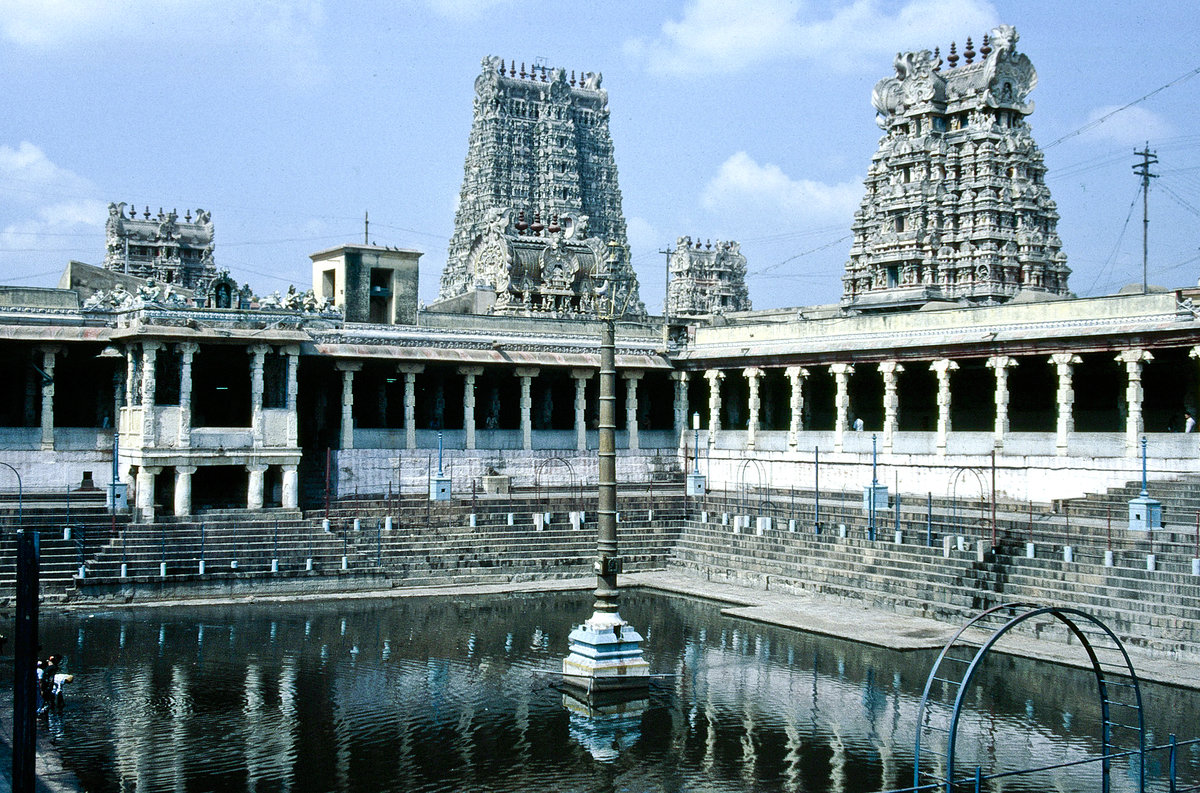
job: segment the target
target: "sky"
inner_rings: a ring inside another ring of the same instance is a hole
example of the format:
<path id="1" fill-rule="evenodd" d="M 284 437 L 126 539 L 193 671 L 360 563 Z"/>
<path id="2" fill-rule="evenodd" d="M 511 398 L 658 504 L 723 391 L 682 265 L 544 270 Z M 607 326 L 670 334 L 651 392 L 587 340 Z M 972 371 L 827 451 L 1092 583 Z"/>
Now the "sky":
<path id="1" fill-rule="evenodd" d="M 739 241 L 748 261 L 748 287 L 755 309 L 837 302 L 850 243 L 850 224 L 879 135 L 870 100 L 873 84 L 891 74 L 895 53 L 979 40 L 998 23 L 1014 24 L 1039 76 L 1029 123 L 1044 154 L 1075 294 L 1109 294 L 1142 278 L 1142 204 L 1134 151 L 1148 143 L 1159 159 L 1150 191 L 1149 281 L 1170 287 L 1195 285 L 1200 269 L 1200 56 L 1194 46 L 1200 8 L 1193 0 L 1068 2 L 960 0 L 680 0 L 676 2 L 543 3 L 532 0 L 421 0 L 342 3 L 302 0 L 0 0 L 0 68 L 6 92 L 0 122 L 0 284 L 54 287 L 69 259 L 101 264 L 108 202 L 213 213 L 217 264 L 260 294 L 312 286 L 310 252 L 363 241 L 363 214 L 369 212 L 371 242 L 422 250 L 420 296 L 435 300 L 462 180 L 472 115 L 473 83 L 485 56 L 602 73 L 632 254 L 648 311 L 662 310 L 666 250 L 681 236 Z"/>

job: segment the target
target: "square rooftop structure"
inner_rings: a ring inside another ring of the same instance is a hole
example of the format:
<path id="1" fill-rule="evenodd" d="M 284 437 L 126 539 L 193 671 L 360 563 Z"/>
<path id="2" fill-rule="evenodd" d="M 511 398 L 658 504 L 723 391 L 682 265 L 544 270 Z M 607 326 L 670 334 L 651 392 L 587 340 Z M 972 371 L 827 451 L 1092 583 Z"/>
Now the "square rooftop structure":
<path id="1" fill-rule="evenodd" d="M 344 310 L 346 322 L 413 325 L 416 321 L 418 304 L 418 283 L 420 251 L 372 245 L 343 245 L 309 255 L 313 263 L 313 291 L 318 302 L 328 299 Z"/>

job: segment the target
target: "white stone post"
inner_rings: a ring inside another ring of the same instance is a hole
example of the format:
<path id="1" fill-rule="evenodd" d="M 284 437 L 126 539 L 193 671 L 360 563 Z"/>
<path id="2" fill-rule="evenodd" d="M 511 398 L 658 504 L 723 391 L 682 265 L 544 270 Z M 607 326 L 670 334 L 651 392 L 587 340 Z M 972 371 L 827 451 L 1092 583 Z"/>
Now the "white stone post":
<path id="1" fill-rule="evenodd" d="M 52 450 L 54 446 L 54 401 L 55 397 L 54 378 L 57 347 L 44 347 L 42 351 L 42 360 L 41 365 L 44 375 L 42 380 L 41 391 L 42 396 L 40 421 L 41 429 L 41 440 L 40 445 L 43 450 Z"/>
<path id="2" fill-rule="evenodd" d="M 298 389 L 298 368 L 300 357 L 299 346 L 292 345 L 282 348 L 282 352 L 286 355 L 287 375 L 286 407 L 287 413 L 286 444 L 290 447 L 298 447 L 298 430 L 299 420 L 297 407 Z"/>
<path id="3" fill-rule="evenodd" d="M 1073 432 L 1074 426 L 1072 410 L 1074 398 L 1072 383 L 1072 366 L 1081 362 L 1081 358 L 1077 355 L 1069 353 L 1057 353 L 1049 357 L 1050 363 L 1056 367 L 1058 385 L 1057 392 L 1056 450 L 1057 456 L 1066 456 L 1069 433 Z"/>
<path id="4" fill-rule="evenodd" d="M 142 447 L 153 447 L 157 445 L 155 427 L 157 413 L 155 403 L 156 377 L 156 362 L 157 352 L 161 345 L 157 342 L 143 342 L 142 369 Z"/>
<path id="5" fill-rule="evenodd" d="M 404 415 L 406 448 L 411 450 L 417 448 L 415 418 L 415 377 L 424 370 L 424 366 L 420 364 L 406 364 L 398 366 L 398 371 L 404 374 Z"/>
<path id="6" fill-rule="evenodd" d="M 720 427 L 720 416 L 721 402 L 720 385 L 725 376 L 723 370 L 706 370 L 704 376 L 709 382 L 709 409 L 708 444 L 710 448 L 715 445 L 717 433 Z"/>
<path id="7" fill-rule="evenodd" d="M 571 376 L 575 382 L 574 423 L 576 434 L 577 451 L 585 451 L 587 447 L 586 410 L 586 383 L 593 373 L 591 369 L 572 369 Z"/>
<path id="8" fill-rule="evenodd" d="M 835 407 L 834 447 L 837 452 L 843 451 L 845 433 L 848 425 L 849 399 L 848 385 L 849 377 L 854 374 L 854 366 L 850 364 L 835 363 L 830 366 L 830 370 L 834 377 L 836 386 Z"/>
<path id="9" fill-rule="evenodd" d="M 904 366 L 895 361 L 885 361 L 878 364 L 878 369 L 881 373 L 884 387 L 883 401 L 884 415 L 882 434 L 882 450 L 886 453 L 892 453 L 894 446 L 895 434 L 898 428 L 899 401 L 898 392 L 898 374 L 904 371 Z"/>
<path id="10" fill-rule="evenodd" d="M 354 449 L 353 431 L 354 429 L 353 418 L 354 393 L 353 388 L 354 372 L 361 370 L 362 364 L 358 362 L 340 361 L 335 364 L 335 369 L 342 371 L 343 383 L 341 405 L 342 410 L 341 423 L 341 449 Z"/>
<path id="11" fill-rule="evenodd" d="M 938 413 L 937 420 L 937 434 L 936 439 L 938 455 L 945 455 L 947 451 L 948 435 L 951 429 L 951 404 L 950 373 L 960 368 L 958 364 L 950 359 L 943 358 L 930 363 L 930 367 L 935 373 L 938 381 L 937 402 Z"/>
<path id="12" fill-rule="evenodd" d="M 994 370 L 996 380 L 995 399 L 994 448 L 998 450 L 1003 448 L 1005 438 L 1009 430 L 1008 406 L 1010 397 L 1007 380 L 1009 369 L 1017 365 L 1017 360 L 1010 356 L 994 356 L 987 359 L 986 366 Z"/>
<path id="13" fill-rule="evenodd" d="M 674 398 L 673 428 L 677 437 L 678 447 L 683 448 L 687 442 L 687 432 L 690 427 L 687 416 L 687 405 L 689 372 L 685 371 L 672 371 L 671 378 L 675 381 Z"/>
<path id="14" fill-rule="evenodd" d="M 253 464 L 245 466 L 248 473 L 247 502 L 247 509 L 254 510 L 262 509 L 264 504 L 264 476 L 267 466 L 260 464 Z"/>
<path id="15" fill-rule="evenodd" d="M 808 369 L 798 366 L 790 366 L 785 369 L 785 373 L 791 384 L 790 397 L 790 417 L 788 443 L 790 448 L 794 450 L 798 445 L 798 433 L 803 429 L 803 387 L 804 381 L 809 375 Z"/>
<path id="16" fill-rule="evenodd" d="M 747 381 L 748 389 L 748 418 L 746 440 L 746 449 L 750 451 L 754 450 L 756 438 L 760 421 L 760 381 L 764 373 L 759 367 L 748 367 L 742 371 Z"/>
<path id="17" fill-rule="evenodd" d="M 1142 373 L 1143 363 L 1153 360 L 1153 356 L 1148 350 L 1134 349 L 1121 352 L 1116 357 L 1116 361 L 1125 365 L 1127 377 L 1126 400 L 1127 404 L 1126 441 L 1126 455 L 1137 457 L 1140 453 L 1140 438 L 1144 431 Z"/>
<path id="18" fill-rule="evenodd" d="M 517 367 L 515 373 L 521 380 L 520 389 L 520 423 L 522 438 L 522 448 L 526 450 L 532 449 L 532 419 L 531 415 L 532 405 L 531 386 L 533 377 L 538 375 L 539 369 L 535 367 Z"/>
<path id="19" fill-rule="evenodd" d="M 197 471 L 197 466 L 176 465 L 175 470 L 174 495 L 174 515 L 179 516 L 187 516 L 191 514 L 192 475 Z"/>
<path id="20" fill-rule="evenodd" d="M 155 517 L 154 504 L 154 477 L 162 471 L 161 467 L 151 467 L 143 466 L 138 469 L 136 480 L 136 500 L 139 514 L 143 522 L 153 522 Z"/>
<path id="21" fill-rule="evenodd" d="M 185 449 L 191 446 L 190 442 L 192 425 L 192 386 L 194 357 L 199 349 L 199 345 L 193 342 L 184 342 L 179 345 L 180 356 L 180 392 L 178 442 L 180 447 Z M 178 503 L 178 477 L 176 503 Z M 177 508 L 176 514 L 181 514 Z M 190 488 L 190 479 L 187 486 Z"/>
<path id="22" fill-rule="evenodd" d="M 286 509 L 294 509 L 298 508 L 298 491 L 299 487 L 298 468 L 296 465 L 284 465 L 282 468 L 282 491 L 281 506 Z"/>
<path id="23" fill-rule="evenodd" d="M 265 431 L 263 419 L 264 365 L 265 357 L 270 348 L 263 343 L 249 346 L 248 351 L 250 355 L 251 403 L 251 418 L 252 442 L 254 447 L 261 448 L 264 444 Z"/>
<path id="24" fill-rule="evenodd" d="M 477 377 L 483 374 L 483 367 L 479 366 L 474 367 L 466 366 L 459 367 L 458 371 L 464 378 L 463 408 L 465 440 L 464 445 L 466 449 L 472 450 L 476 448 L 476 419 L 475 414 L 476 406 L 475 381 Z"/>
<path id="25" fill-rule="evenodd" d="M 637 386 L 638 382 L 643 376 L 643 372 L 638 370 L 622 371 L 622 376 L 626 381 L 626 417 L 628 441 L 628 449 L 633 450 L 639 449 L 638 424 L 637 412 L 638 408 Z"/>

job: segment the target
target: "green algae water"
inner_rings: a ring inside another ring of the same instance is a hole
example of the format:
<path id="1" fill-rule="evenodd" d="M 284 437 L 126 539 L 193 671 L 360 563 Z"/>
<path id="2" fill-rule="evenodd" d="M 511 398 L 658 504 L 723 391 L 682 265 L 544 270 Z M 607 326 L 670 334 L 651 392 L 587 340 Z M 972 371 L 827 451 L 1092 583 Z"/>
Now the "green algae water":
<path id="1" fill-rule="evenodd" d="M 560 669 L 570 629 L 590 614 L 590 593 L 418 599 L 356 600 L 145 609 L 42 615 L 42 652 L 66 654 L 68 671 L 76 675 L 62 712 L 41 725 L 39 741 L 53 743 L 67 768 L 93 793 L 144 793 L 150 791 L 362 791 L 870 791 L 910 786 L 916 713 L 934 652 L 899 653 L 726 617 L 715 604 L 632 591 L 623 594 L 621 614 L 645 635 L 644 651 L 656 678 L 646 699 L 604 714 L 588 714 L 556 687 L 552 671 Z M 973 692 L 958 747 L 961 767 L 1003 770 L 1082 759 L 1099 752 L 1094 684 L 1085 672 L 995 655 Z M 1195 731 L 1200 698 L 1191 692 L 1146 685 L 1147 743 L 1165 743 L 1169 731 Z M 1099 769 L 1095 765 L 1004 783 L 1005 790 L 1099 791 Z M 1116 764 L 1113 790 L 1137 790 L 1134 770 Z M 1199 758 L 1190 750 L 1178 758 L 1183 779 L 1196 781 Z"/>

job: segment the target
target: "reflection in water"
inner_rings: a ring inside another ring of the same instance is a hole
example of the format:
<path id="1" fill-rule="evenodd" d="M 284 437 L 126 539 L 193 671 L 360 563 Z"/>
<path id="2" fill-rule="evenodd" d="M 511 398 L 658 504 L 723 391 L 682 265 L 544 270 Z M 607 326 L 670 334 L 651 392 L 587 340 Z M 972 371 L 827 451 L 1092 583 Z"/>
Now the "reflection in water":
<path id="1" fill-rule="evenodd" d="M 593 791 L 868 791 L 909 785 L 916 712 L 933 653 L 896 653 L 723 617 L 715 605 L 630 592 L 623 597 L 623 614 L 646 630 L 645 653 L 652 672 L 667 675 L 643 703 L 596 718 L 566 703 L 552 684 L 574 623 L 589 613 L 589 593 L 460 600 L 345 601 L 43 616 L 41 642 L 49 653 L 65 648 L 76 682 L 62 718 L 50 727 L 66 763 L 90 791 Z M 1010 769 L 1084 758 L 1098 752 L 1095 685 L 1084 673 L 995 655 L 973 692 L 958 749 L 963 768 Z M 1195 713 L 1198 696 L 1174 689 L 1147 686 L 1148 740 L 1163 742 L 1170 731 L 1191 729 L 1183 714 Z M 1099 770 L 1077 770 L 1053 778 L 1006 784 L 1005 790 L 1097 790 Z M 1125 764 L 1113 790 L 1137 789 Z M 1194 783 L 1197 756 L 1180 759 Z"/>

